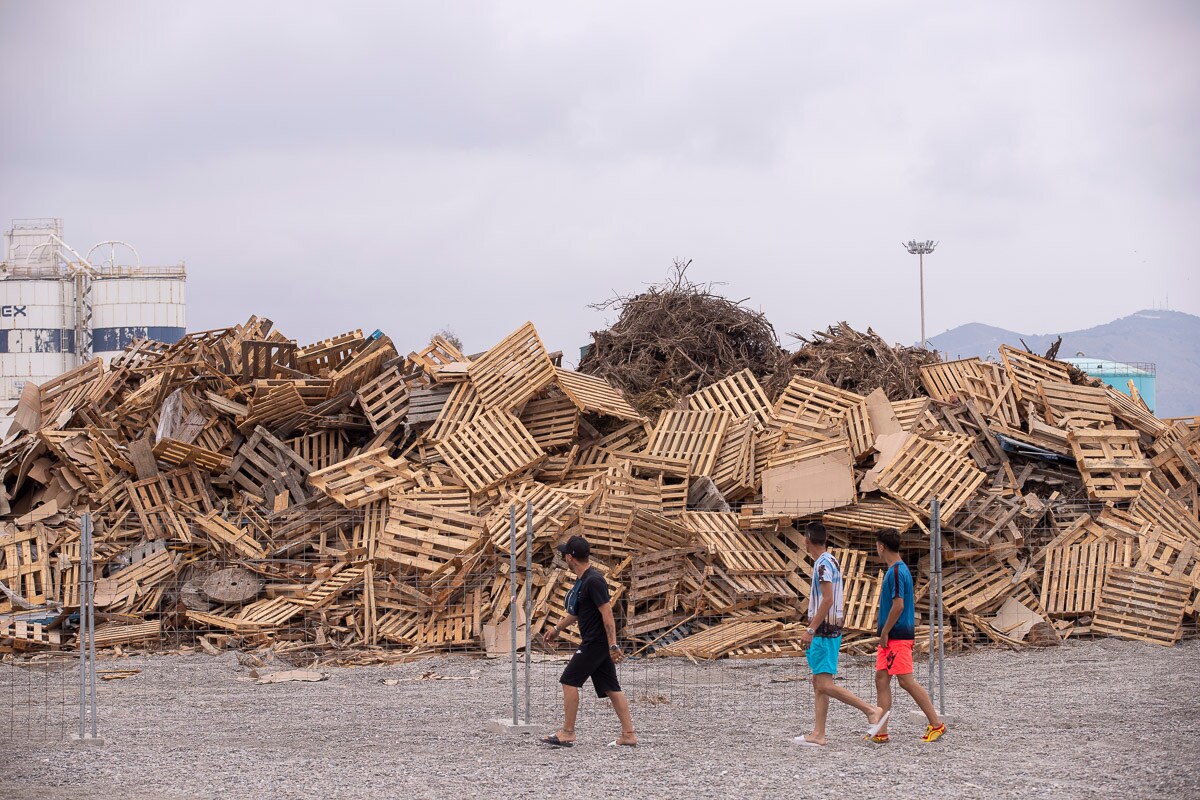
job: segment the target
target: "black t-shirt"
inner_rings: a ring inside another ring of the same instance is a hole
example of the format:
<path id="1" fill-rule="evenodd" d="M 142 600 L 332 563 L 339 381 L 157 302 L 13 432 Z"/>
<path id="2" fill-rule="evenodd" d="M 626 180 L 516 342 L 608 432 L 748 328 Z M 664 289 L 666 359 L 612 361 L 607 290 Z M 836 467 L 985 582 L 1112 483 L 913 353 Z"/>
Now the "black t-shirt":
<path id="1" fill-rule="evenodd" d="M 595 567 L 589 567 L 576 581 L 566 597 L 566 613 L 577 617 L 582 644 L 592 644 L 599 643 L 607 646 L 607 638 L 603 625 L 603 621 L 599 608 L 610 600 L 609 590 L 605 578 Z"/>

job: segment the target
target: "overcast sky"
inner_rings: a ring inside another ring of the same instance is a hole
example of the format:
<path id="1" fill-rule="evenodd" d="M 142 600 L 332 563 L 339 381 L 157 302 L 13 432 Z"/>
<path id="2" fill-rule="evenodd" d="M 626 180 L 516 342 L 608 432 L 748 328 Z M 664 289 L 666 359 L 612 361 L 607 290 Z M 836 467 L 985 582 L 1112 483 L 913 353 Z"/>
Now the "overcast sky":
<path id="1" fill-rule="evenodd" d="M 899 244 L 914 237 L 942 241 L 926 264 L 928 333 L 975 320 L 1031 333 L 1083 328 L 1156 305 L 1200 315 L 1200 2 L 951 2 L 605 3 L 0 2 L 0 218 L 64 217 L 67 239 L 79 249 L 112 237 L 135 243 L 145 264 L 187 261 L 190 329 L 206 329 L 265 314 L 301 343 L 356 328 L 385 330 L 403 350 L 418 347 L 438 328 L 451 326 L 471 349 L 482 349 L 531 318 L 550 347 L 572 355 L 606 319 L 587 305 L 664 277 L 674 257 L 693 259 L 692 275 L 764 310 L 783 338 L 843 319 L 899 342 L 918 339 L 917 263 Z"/>

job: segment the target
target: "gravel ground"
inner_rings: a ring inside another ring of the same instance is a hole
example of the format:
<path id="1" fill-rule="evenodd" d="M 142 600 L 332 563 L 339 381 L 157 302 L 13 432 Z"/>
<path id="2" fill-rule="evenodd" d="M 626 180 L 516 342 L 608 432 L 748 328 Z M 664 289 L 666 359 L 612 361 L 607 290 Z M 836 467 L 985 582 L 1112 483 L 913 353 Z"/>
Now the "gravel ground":
<path id="1" fill-rule="evenodd" d="M 136 677 L 99 684 L 104 748 L 74 748 L 59 742 L 0 741 L 0 797 L 41 798 L 386 798 L 463 797 L 486 792 L 497 798 L 577 794 L 589 797 L 640 798 L 847 796 L 903 798 L 1200 798 L 1200 707 L 1196 684 L 1200 641 L 1169 649 L 1109 639 L 1019 653 L 991 650 L 952 657 L 947 662 L 949 710 L 958 720 L 939 744 L 919 743 L 923 725 L 907 716 L 914 704 L 900 693 L 891 746 L 871 746 L 861 740 L 862 716 L 835 703 L 829 730 L 832 745 L 820 752 L 789 746 L 811 722 L 812 699 L 803 664 L 795 661 L 724 662 L 696 667 L 676 659 L 628 665 L 621 670 L 643 744 L 637 750 L 605 747 L 617 729 L 608 705 L 585 693 L 576 748 L 557 751 L 538 744 L 532 735 L 487 733 L 486 722 L 509 708 L 508 664 L 456 656 L 382 668 L 332 669 L 326 682 L 255 685 L 233 654 L 138 657 L 102 662 L 100 667 L 142 668 Z M 538 663 L 533 669 L 533 717 L 548 733 L 556 728 L 558 663 Z M 845 685 L 869 698 L 871 666 L 861 658 L 844 663 Z M 420 679 L 428 670 L 458 681 Z"/>

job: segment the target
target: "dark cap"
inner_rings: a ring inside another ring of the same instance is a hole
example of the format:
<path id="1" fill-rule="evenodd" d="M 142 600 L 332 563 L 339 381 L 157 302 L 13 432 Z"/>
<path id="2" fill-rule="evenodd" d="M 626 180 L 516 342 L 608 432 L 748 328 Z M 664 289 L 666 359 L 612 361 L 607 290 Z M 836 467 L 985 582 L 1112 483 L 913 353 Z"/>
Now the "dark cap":
<path id="1" fill-rule="evenodd" d="M 581 536 L 576 535 L 571 537 L 564 543 L 558 546 L 558 551 L 565 556 L 569 555 L 579 560 L 588 560 L 590 553 L 590 545 L 586 539 Z"/>

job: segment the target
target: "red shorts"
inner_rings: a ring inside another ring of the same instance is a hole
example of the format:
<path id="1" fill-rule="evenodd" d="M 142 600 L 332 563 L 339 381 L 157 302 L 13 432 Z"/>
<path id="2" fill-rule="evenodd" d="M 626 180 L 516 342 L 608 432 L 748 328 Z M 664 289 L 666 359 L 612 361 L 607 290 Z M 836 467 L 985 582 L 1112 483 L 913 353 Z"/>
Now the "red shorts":
<path id="1" fill-rule="evenodd" d="M 880 646 L 877 650 L 876 671 L 885 671 L 891 676 L 909 674 L 913 672 L 913 640 L 889 640 L 887 647 Z"/>

